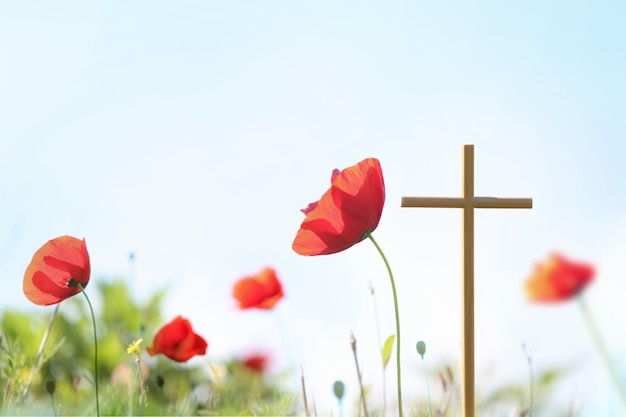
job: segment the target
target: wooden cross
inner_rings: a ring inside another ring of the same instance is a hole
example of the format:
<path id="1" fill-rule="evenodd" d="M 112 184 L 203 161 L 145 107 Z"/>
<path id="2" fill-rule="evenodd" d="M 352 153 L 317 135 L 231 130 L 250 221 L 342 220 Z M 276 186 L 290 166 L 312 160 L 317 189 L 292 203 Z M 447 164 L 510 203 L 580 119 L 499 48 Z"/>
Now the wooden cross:
<path id="1" fill-rule="evenodd" d="M 464 145 L 463 168 L 463 197 L 402 197 L 401 207 L 463 208 L 463 276 L 462 287 L 463 303 L 462 312 L 463 328 L 462 377 L 462 417 L 475 417 L 475 397 L 474 344 L 474 208 L 532 208 L 532 198 L 510 198 L 474 197 L 474 145 Z"/>

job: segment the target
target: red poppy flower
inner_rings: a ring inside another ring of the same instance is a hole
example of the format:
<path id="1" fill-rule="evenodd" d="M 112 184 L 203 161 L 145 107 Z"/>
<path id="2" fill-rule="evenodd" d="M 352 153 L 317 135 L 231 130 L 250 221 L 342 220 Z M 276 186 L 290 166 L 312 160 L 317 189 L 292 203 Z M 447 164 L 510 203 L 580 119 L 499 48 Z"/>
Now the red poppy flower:
<path id="1" fill-rule="evenodd" d="M 79 283 L 84 288 L 88 284 L 90 276 L 90 262 L 85 241 L 69 236 L 62 236 L 49 241 L 36 251 L 25 272 L 23 284 L 23 290 L 26 297 L 32 302 L 38 305 L 50 305 L 58 303 L 80 292 Z"/>
<path id="2" fill-rule="evenodd" d="M 163 326 L 154 337 L 153 346 L 146 349 L 150 356 L 154 356 L 158 354 L 162 354 L 175 361 L 180 362 L 185 362 L 196 355 L 204 355 L 209 344 L 200 336 L 194 332 L 189 321 L 178 315 L 173 321 Z"/>
<path id="3" fill-rule="evenodd" d="M 245 358 L 242 363 L 243 367 L 247 369 L 256 373 L 263 374 L 267 368 L 269 360 L 269 358 L 266 354 L 258 353 L 257 354 L 253 354 Z"/>
<path id="4" fill-rule="evenodd" d="M 530 300 L 540 302 L 556 302 L 569 300 L 578 294 L 593 280 L 595 272 L 593 266 L 588 264 L 569 261 L 559 254 L 552 254 L 545 263 L 537 265 L 534 272 L 530 277 L 526 283 L 526 292 Z"/>
<path id="5" fill-rule="evenodd" d="M 322 255 L 336 253 L 346 249 L 366 238 L 367 234 L 375 230 L 380 220 L 385 199 L 385 187 L 381 167 L 379 161 L 373 158 L 369 158 L 341 171 L 335 169 L 331 177 L 331 186 L 318 202 L 312 203 L 302 211 L 306 216 L 292 244 L 292 250 L 301 255 Z"/>
<path id="6" fill-rule="evenodd" d="M 284 295 L 281 284 L 277 277 L 276 272 L 273 268 L 265 268 L 256 275 L 243 278 L 236 282 L 233 289 L 233 296 L 239 303 L 239 308 L 244 309 L 254 308 L 261 309 L 271 309 Z"/>

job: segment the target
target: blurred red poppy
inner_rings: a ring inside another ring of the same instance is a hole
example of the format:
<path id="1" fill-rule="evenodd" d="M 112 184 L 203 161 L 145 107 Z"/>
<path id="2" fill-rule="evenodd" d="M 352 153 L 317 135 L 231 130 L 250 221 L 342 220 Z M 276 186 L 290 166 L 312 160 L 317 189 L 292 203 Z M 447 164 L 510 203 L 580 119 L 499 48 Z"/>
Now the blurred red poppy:
<path id="1" fill-rule="evenodd" d="M 85 240 L 69 236 L 62 236 L 49 241 L 36 251 L 25 272 L 23 283 L 23 292 L 30 301 L 38 305 L 49 305 L 56 304 L 80 292 L 79 283 L 84 288 L 88 284 L 90 276 L 90 262 Z"/>
<path id="2" fill-rule="evenodd" d="M 161 328 L 154 337 L 153 346 L 146 349 L 150 356 L 154 356 L 158 354 L 162 354 L 171 359 L 178 362 L 185 362 L 196 355 L 205 355 L 208 344 L 203 338 L 194 332 L 190 322 L 178 315 L 175 319 Z"/>
<path id="3" fill-rule="evenodd" d="M 269 357 L 266 355 L 261 353 L 257 353 L 248 356 L 242 361 L 242 365 L 247 369 L 256 373 L 263 374 L 267 368 L 269 361 Z"/>
<path id="4" fill-rule="evenodd" d="M 239 304 L 239 308 L 244 309 L 256 308 L 259 309 L 270 309 L 274 307 L 278 301 L 284 297 L 282 286 L 276 275 L 276 271 L 272 268 L 265 268 L 260 272 L 253 276 L 245 277 L 236 282 L 233 288 L 233 295 Z"/>
<path id="5" fill-rule="evenodd" d="M 306 216 L 292 244 L 292 250 L 301 255 L 322 255 L 335 253 L 345 250 L 366 238 L 367 234 L 375 230 L 380 220 L 385 199 L 385 189 L 381 166 L 378 160 L 374 158 L 369 158 L 341 171 L 335 169 L 331 177 L 331 186 L 323 195 L 319 201 L 312 203 L 302 211 Z"/>
<path id="6" fill-rule="evenodd" d="M 556 302 L 569 300 L 578 294 L 593 280 L 595 273 L 593 266 L 587 263 L 573 262 L 566 259 L 561 255 L 556 253 L 551 255 L 545 263 L 537 265 L 533 274 L 531 275 L 526 283 L 526 293 L 531 301 L 542 302 Z"/>

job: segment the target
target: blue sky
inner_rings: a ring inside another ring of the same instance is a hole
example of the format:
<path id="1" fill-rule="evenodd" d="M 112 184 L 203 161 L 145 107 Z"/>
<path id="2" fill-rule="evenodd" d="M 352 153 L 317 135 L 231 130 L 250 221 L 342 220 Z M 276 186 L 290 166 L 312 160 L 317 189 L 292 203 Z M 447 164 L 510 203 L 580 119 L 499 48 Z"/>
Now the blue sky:
<path id="1" fill-rule="evenodd" d="M 259 346 L 276 352 L 278 369 L 288 363 L 302 364 L 321 413 L 333 409 L 330 388 L 335 378 L 347 381 L 349 396 L 357 393 L 347 337 L 354 331 L 364 363 L 364 379 L 374 385 L 380 379 L 369 281 L 375 286 L 383 335 L 394 333 L 393 310 L 386 269 L 368 241 L 331 257 L 302 258 L 289 248 L 302 219 L 299 209 L 319 198 L 329 185 L 331 171 L 373 156 L 381 160 L 387 188 L 387 201 L 376 236 L 389 257 L 397 279 L 402 317 L 406 396 L 424 394 L 425 386 L 414 349 L 416 340 L 427 340 L 430 365 L 460 358 L 460 212 L 399 208 L 402 195 L 460 195 L 462 145 L 475 143 L 476 195 L 533 197 L 533 210 L 492 210 L 476 213 L 476 324 L 478 389 L 527 375 L 520 343 L 532 345 L 536 368 L 575 362 L 580 365 L 562 388 L 564 401 L 580 399 L 582 415 L 610 414 L 616 399 L 575 304 L 545 307 L 531 305 L 523 298 L 523 283 L 535 264 L 553 250 L 595 264 L 599 276 L 586 295 L 616 358 L 626 350 L 626 336 L 615 318 L 623 314 L 621 293 L 626 275 L 626 195 L 623 191 L 626 149 L 625 6 L 618 2 L 525 2 L 521 4 L 396 2 L 185 2 L 63 2 L 5 1 L 0 6 L 0 272 L 5 285 L 0 295 L 0 307 L 40 311 L 21 295 L 21 280 L 31 256 L 44 242 L 63 233 L 86 238 L 92 260 L 94 281 L 128 275 L 128 252 L 137 253 L 133 289 L 139 298 L 168 285 L 167 315 L 187 315 L 209 342 L 209 361 Z M 237 312 L 230 296 L 232 282 L 267 265 L 277 268 L 288 296 L 273 313 Z M 388 393 L 394 393 L 390 371 Z"/>

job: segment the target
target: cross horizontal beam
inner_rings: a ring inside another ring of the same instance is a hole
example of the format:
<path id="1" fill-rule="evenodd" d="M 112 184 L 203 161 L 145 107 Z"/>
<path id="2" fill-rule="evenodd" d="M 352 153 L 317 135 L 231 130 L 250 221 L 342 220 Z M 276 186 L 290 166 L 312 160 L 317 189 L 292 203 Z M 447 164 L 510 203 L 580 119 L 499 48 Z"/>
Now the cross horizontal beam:
<path id="1" fill-rule="evenodd" d="M 444 208 L 464 208 L 468 207 L 479 208 L 532 208 L 532 198 L 508 198 L 486 197 L 474 197 L 468 201 L 464 198 L 452 197 L 402 197 L 401 207 Z"/>

